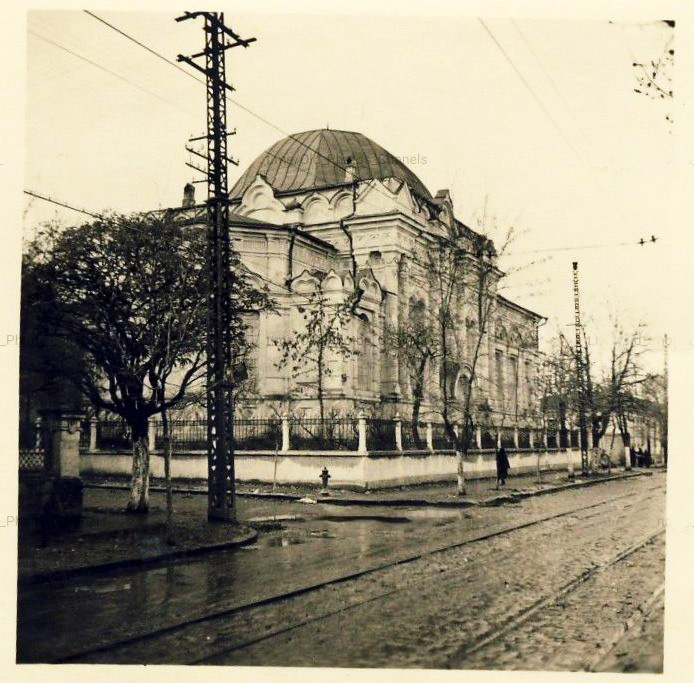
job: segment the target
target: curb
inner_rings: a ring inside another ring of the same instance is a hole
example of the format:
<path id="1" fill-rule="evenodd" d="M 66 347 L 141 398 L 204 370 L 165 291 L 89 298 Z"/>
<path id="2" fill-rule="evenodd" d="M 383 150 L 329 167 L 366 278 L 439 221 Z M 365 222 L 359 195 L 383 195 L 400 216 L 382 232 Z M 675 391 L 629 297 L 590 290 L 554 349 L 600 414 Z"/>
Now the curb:
<path id="1" fill-rule="evenodd" d="M 208 545 L 197 546 L 144 557 L 136 557 L 97 564 L 64 569 L 54 570 L 19 576 L 17 582 L 19 586 L 26 586 L 73 578 L 96 572 L 151 566 L 182 558 L 193 557 L 222 550 L 226 550 L 251 544 L 257 540 L 258 531 L 248 527 L 245 536 L 239 539 Z"/>
<path id="2" fill-rule="evenodd" d="M 381 498 L 317 497 L 317 502 L 341 505 L 422 507 L 449 507 L 494 506 L 509 502 L 517 502 L 521 499 L 595 485 L 608 482 L 642 476 L 652 476 L 652 472 L 647 470 L 628 474 L 624 473 L 599 479 L 588 479 L 577 482 L 571 482 L 533 491 L 521 491 L 484 498 L 478 501 L 463 498 L 456 500 L 434 500 L 423 498 Z M 237 497 L 244 497 L 271 500 L 280 500 L 296 502 L 308 494 L 273 493 L 269 492 L 236 492 Z M 97 488 L 123 490 L 128 486 L 112 484 L 84 483 L 85 488 Z M 173 492 L 194 495 L 207 495 L 206 491 L 187 488 L 173 488 Z M 165 487 L 155 486 L 150 486 L 151 491 L 163 492 Z"/>

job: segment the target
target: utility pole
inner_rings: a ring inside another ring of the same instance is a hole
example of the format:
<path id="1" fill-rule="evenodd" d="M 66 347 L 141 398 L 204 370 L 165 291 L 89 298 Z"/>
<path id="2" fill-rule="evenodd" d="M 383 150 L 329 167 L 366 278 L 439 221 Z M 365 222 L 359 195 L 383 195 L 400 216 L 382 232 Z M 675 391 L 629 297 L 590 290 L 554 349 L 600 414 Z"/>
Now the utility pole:
<path id="1" fill-rule="evenodd" d="M 579 422 L 581 449 L 581 456 L 582 472 L 585 476 L 588 472 L 588 447 L 587 442 L 588 436 L 587 431 L 585 409 L 584 374 L 582 356 L 581 329 L 579 297 L 578 262 L 573 262 L 573 283 L 575 318 L 575 346 L 578 402 Z"/>
<path id="2" fill-rule="evenodd" d="M 236 46 L 247 47 L 255 38 L 243 39 L 224 25 L 224 13 L 206 12 L 187 12 L 177 18 L 176 22 L 204 17 L 205 50 L 191 56 L 178 55 L 177 61 L 186 63 L 205 75 L 207 96 L 207 134 L 189 141 L 207 139 L 207 156 L 191 148 L 186 149 L 206 160 L 207 169 L 187 164 L 205 174 L 208 186 L 207 212 L 208 306 L 206 347 L 207 359 L 207 443 L 208 465 L 208 520 L 235 521 L 233 426 L 232 328 L 236 314 L 232 300 L 233 273 L 230 268 L 231 240 L 229 228 L 229 202 L 227 180 L 227 162 L 238 164 L 227 156 L 227 136 L 231 134 L 226 130 L 226 91 L 234 89 L 225 81 L 225 51 Z M 201 57 L 206 58 L 204 67 L 193 61 Z"/>

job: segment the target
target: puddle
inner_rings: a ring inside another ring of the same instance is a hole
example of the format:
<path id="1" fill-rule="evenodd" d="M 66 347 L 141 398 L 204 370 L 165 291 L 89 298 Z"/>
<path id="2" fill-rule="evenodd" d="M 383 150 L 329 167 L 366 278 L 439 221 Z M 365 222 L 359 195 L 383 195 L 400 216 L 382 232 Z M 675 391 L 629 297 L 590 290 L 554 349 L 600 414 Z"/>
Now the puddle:
<path id="1" fill-rule="evenodd" d="M 412 518 L 421 519 L 446 519 L 450 520 L 472 518 L 473 516 L 471 513 L 463 511 L 459 509 L 455 509 L 435 507 L 424 507 L 408 510 L 408 516 Z"/>
<path id="2" fill-rule="evenodd" d="M 271 547 L 286 547 L 293 545 L 303 544 L 307 542 L 307 539 L 299 537 L 291 537 L 283 536 L 281 537 L 275 537 L 267 538 L 263 540 L 263 545 Z"/>
<path id="3" fill-rule="evenodd" d="M 359 522 L 366 521 L 373 521 L 385 523 L 391 523 L 395 524 L 408 523 L 411 521 L 408 517 L 396 516 L 361 515 L 328 515 L 315 518 L 318 520 L 334 522 L 350 522 L 355 521 Z"/>
<path id="4" fill-rule="evenodd" d="M 98 587 L 78 586 L 74 588 L 74 592 L 86 592 L 98 594 L 104 594 L 127 590 L 131 589 L 131 583 L 127 583 L 122 585 L 109 585 Z"/>

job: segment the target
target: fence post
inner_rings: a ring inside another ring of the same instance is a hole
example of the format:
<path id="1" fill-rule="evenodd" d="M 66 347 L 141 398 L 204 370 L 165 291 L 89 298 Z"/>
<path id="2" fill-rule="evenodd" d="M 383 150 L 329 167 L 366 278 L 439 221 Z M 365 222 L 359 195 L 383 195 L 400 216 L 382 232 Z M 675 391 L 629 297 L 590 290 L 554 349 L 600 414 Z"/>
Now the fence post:
<path id="1" fill-rule="evenodd" d="M 514 426 L 514 437 L 513 435 L 515 448 L 518 449 L 519 447 L 519 431 L 517 426 Z"/>
<path id="2" fill-rule="evenodd" d="M 359 434 L 358 451 L 359 454 L 367 454 L 366 429 L 366 419 L 363 411 L 359 411 L 358 416 L 358 432 Z"/>
<path id="3" fill-rule="evenodd" d="M 287 413 L 283 413 L 281 416 L 282 442 L 281 447 L 281 452 L 287 452 L 290 447 L 289 422 Z"/>
<path id="4" fill-rule="evenodd" d="M 545 429 L 543 429 L 543 444 L 545 451 L 548 447 L 547 430 Z"/>
<path id="5" fill-rule="evenodd" d="M 497 427 L 496 434 L 496 448 L 499 449 L 501 448 L 501 429 Z"/>
<path id="6" fill-rule="evenodd" d="M 393 419 L 395 424 L 395 441 L 397 450 L 402 451 L 402 426 L 400 417 L 399 412 L 396 412 Z"/>
<path id="7" fill-rule="evenodd" d="M 97 447 L 97 429 L 98 421 L 96 417 L 92 417 L 89 422 L 89 451 L 91 452 L 96 451 Z"/>
<path id="8" fill-rule="evenodd" d="M 558 449 L 561 450 L 561 430 L 557 430 L 556 433 L 556 444 Z"/>
<path id="9" fill-rule="evenodd" d="M 534 448 L 534 431 L 532 427 L 529 427 L 528 430 L 529 447 L 532 449 Z"/>
<path id="10" fill-rule="evenodd" d="M 481 427 L 477 426 L 475 429 L 475 435 L 476 447 L 479 449 L 483 448 L 482 447 L 482 434 Z"/>
<path id="11" fill-rule="evenodd" d="M 433 429 L 431 421 L 426 422 L 426 442 L 428 450 L 433 451 Z"/>

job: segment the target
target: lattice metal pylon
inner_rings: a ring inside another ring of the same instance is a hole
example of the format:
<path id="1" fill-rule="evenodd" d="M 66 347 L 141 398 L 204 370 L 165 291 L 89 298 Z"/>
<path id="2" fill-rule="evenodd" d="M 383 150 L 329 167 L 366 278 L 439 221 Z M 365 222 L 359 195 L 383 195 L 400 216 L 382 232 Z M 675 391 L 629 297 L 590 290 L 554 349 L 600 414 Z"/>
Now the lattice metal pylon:
<path id="1" fill-rule="evenodd" d="M 208 227 L 208 317 L 206 347 L 207 357 L 207 438 L 208 466 L 208 519 L 232 522 L 235 518 L 234 463 L 233 443 L 232 339 L 235 311 L 233 303 L 233 273 L 231 269 L 231 240 L 229 228 L 229 202 L 227 180 L 227 162 L 237 163 L 227 156 L 226 103 L 226 90 L 234 90 L 226 81 L 225 64 L 225 50 L 241 45 L 246 47 L 256 39 L 242 39 L 224 24 L 224 14 L 211 12 L 187 12 L 175 21 L 204 17 L 205 51 L 189 57 L 178 55 L 178 61 L 183 61 L 204 74 L 206 78 L 207 108 L 207 169 L 196 168 L 207 175 L 208 193 L 207 207 Z M 198 65 L 193 59 L 205 56 L 205 67 Z"/>
<path id="2" fill-rule="evenodd" d="M 588 473 L 589 466 L 588 459 L 588 439 L 585 410 L 585 396 L 584 381 L 585 381 L 582 357 L 581 330 L 579 296 L 578 263 L 573 261 L 573 282 L 574 298 L 575 320 L 575 347 L 578 403 L 579 423 L 581 447 L 581 456 L 582 472 L 584 475 Z"/>

